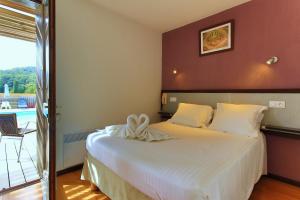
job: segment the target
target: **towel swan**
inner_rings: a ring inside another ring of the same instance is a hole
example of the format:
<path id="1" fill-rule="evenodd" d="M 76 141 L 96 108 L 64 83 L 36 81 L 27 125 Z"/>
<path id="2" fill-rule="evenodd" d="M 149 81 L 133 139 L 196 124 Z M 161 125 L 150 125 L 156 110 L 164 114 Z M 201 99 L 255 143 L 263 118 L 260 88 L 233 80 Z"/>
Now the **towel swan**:
<path id="1" fill-rule="evenodd" d="M 127 124 L 125 125 L 117 125 L 107 126 L 104 131 L 112 136 L 115 136 L 130 139 L 135 139 L 143 141 L 149 141 L 147 142 L 155 141 L 171 139 L 172 138 L 168 135 L 150 127 L 149 126 L 150 121 L 149 117 L 145 114 L 142 114 L 138 116 L 134 114 L 132 114 L 127 117 Z"/>

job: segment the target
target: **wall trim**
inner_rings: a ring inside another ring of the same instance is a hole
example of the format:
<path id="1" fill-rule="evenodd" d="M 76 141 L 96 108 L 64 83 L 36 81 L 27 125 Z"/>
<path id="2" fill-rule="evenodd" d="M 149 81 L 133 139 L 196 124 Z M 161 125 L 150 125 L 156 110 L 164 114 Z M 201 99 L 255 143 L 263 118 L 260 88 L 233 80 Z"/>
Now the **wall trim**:
<path id="1" fill-rule="evenodd" d="M 162 93 L 300 93 L 300 88 L 292 88 L 288 89 L 195 89 L 187 90 L 165 89 L 161 90 Z"/>
<path id="2" fill-rule="evenodd" d="M 267 174 L 269 175 L 265 175 L 268 177 L 282 182 L 293 185 L 299 187 L 300 187 L 300 182 L 295 180 L 294 180 L 284 177 L 274 174 L 270 173 Z"/>
<path id="3" fill-rule="evenodd" d="M 65 169 L 57 171 L 56 174 L 57 176 L 64 175 L 64 174 L 79 170 L 83 168 L 83 162 L 82 164 L 74 165 L 76 166 L 69 167 Z"/>

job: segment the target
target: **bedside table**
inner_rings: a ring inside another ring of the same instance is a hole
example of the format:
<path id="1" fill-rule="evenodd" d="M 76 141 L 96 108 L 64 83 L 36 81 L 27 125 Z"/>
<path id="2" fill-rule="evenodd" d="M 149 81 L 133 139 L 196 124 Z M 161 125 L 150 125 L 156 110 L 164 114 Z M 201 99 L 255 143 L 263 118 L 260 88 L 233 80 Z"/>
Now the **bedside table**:
<path id="1" fill-rule="evenodd" d="M 165 112 L 161 111 L 157 113 L 160 115 L 161 121 L 165 121 L 169 119 L 173 116 L 173 113 Z"/>
<path id="2" fill-rule="evenodd" d="M 260 129 L 265 135 L 267 146 L 267 156 L 268 176 L 294 185 L 300 186 L 300 156 L 299 158 L 300 152 L 300 129 L 285 127 L 266 125 Z"/>

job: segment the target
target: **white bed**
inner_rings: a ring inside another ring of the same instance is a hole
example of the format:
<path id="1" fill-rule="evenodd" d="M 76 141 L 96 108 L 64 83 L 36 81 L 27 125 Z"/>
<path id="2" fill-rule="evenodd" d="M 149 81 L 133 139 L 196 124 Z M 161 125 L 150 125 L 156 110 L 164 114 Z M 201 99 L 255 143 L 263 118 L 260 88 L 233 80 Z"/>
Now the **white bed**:
<path id="1" fill-rule="evenodd" d="M 174 124 L 167 122 L 161 123 L 151 125 L 177 138 L 175 139 L 157 142 L 145 142 L 134 140 L 129 140 L 107 135 L 102 131 L 96 132 L 89 135 L 87 141 L 87 149 L 89 154 L 106 166 L 124 180 L 137 189 L 151 198 L 158 200 L 247 200 L 251 194 L 254 185 L 266 170 L 265 140 L 262 134 L 255 138 L 224 133 L 202 128 L 193 128 Z"/>

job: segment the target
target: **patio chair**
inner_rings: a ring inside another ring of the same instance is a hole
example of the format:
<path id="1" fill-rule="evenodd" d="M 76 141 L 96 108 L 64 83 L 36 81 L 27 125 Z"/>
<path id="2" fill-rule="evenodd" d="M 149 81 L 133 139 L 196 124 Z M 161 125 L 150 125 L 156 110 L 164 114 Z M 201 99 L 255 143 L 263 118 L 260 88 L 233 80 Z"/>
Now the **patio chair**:
<path id="1" fill-rule="evenodd" d="M 27 102 L 24 98 L 20 98 L 18 101 L 18 108 L 27 108 L 28 107 Z"/>
<path id="2" fill-rule="evenodd" d="M 1 141 L 3 136 L 12 137 L 16 137 L 21 139 L 18 156 L 18 163 L 20 160 L 20 158 L 22 147 L 24 136 L 29 133 L 35 132 L 37 130 L 35 129 L 28 129 L 29 122 L 28 121 L 25 127 L 26 128 L 18 128 L 16 114 L 14 113 L 12 114 L 0 114 L 0 137 L 0 143 Z"/>

